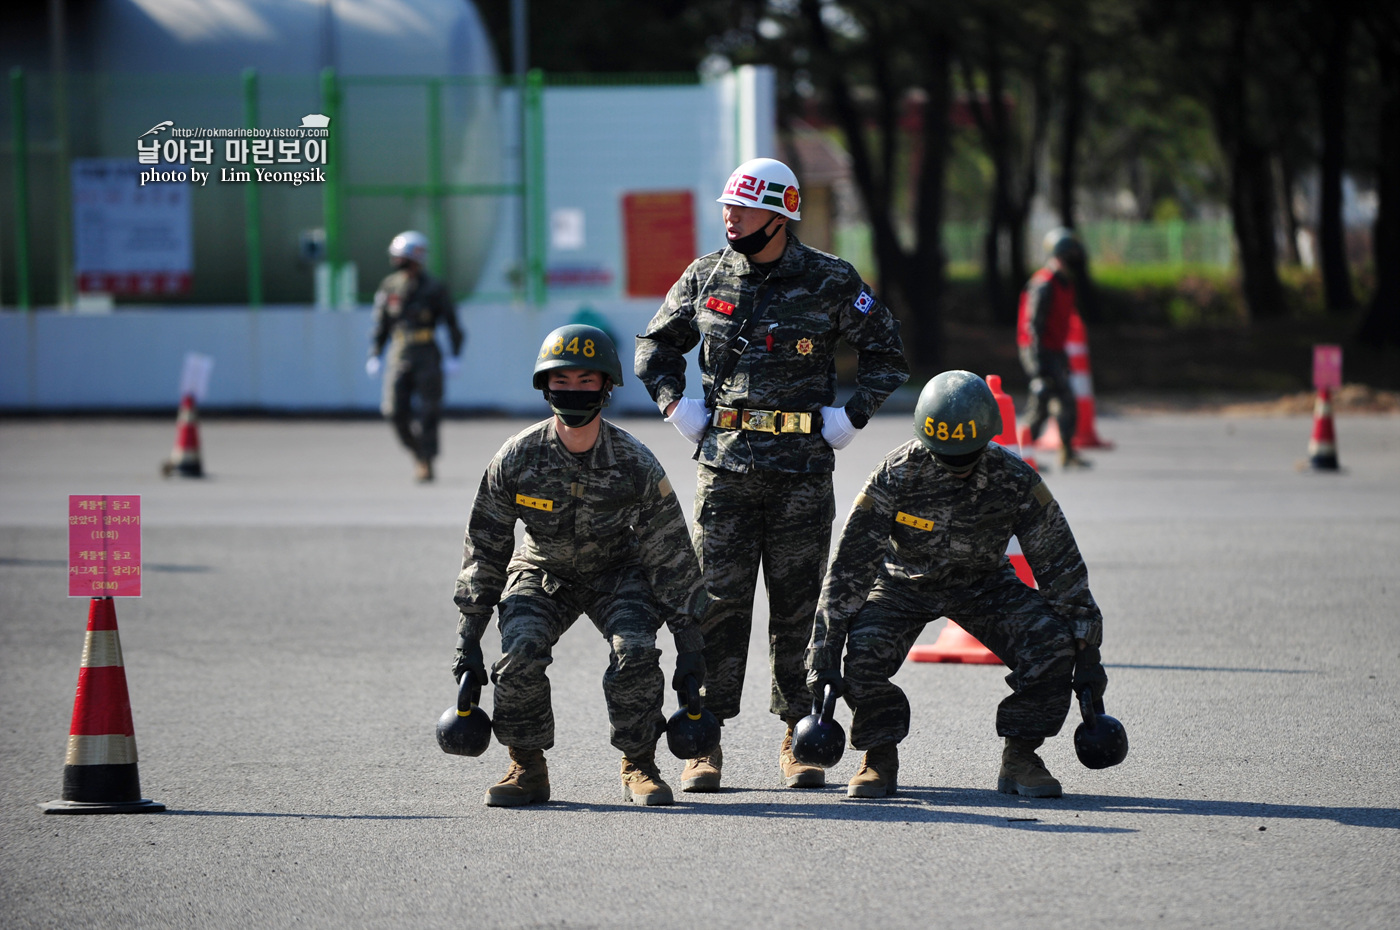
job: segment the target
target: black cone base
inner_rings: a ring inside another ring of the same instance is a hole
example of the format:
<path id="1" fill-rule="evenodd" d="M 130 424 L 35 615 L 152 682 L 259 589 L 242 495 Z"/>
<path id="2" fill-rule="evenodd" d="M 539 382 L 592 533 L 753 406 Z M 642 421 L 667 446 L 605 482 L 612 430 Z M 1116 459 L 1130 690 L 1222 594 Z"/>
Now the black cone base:
<path id="1" fill-rule="evenodd" d="M 148 799 L 141 799 L 133 802 L 116 802 L 96 803 L 55 800 L 40 806 L 45 814 L 105 814 L 162 812 L 166 810 L 165 805 Z"/>
<path id="2" fill-rule="evenodd" d="M 115 764 L 65 765 L 62 798 L 41 806 L 45 813 L 132 813 L 165 811 L 165 805 L 140 797 L 138 768 L 135 763 Z"/>

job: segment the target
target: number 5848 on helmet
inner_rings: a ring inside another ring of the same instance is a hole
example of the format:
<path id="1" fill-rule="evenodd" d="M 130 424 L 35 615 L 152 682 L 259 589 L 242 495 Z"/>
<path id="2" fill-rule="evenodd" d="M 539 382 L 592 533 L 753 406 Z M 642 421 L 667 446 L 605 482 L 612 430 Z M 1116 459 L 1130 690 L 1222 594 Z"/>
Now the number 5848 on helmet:
<path id="1" fill-rule="evenodd" d="M 1002 432 L 1002 420 L 998 404 L 985 380 L 969 371 L 955 370 L 938 374 L 925 385 L 916 404 L 914 423 L 914 435 L 934 456 L 938 463 L 954 474 L 962 475 L 970 472 L 989 442 Z"/>

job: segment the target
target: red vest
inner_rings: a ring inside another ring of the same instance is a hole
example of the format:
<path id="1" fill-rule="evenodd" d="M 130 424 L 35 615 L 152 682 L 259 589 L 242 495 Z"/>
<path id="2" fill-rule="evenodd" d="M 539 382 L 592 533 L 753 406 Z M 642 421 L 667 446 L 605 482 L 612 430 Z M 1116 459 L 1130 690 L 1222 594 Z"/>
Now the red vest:
<path id="1" fill-rule="evenodd" d="M 1033 325 L 1040 333 L 1040 349 L 1064 351 L 1071 318 L 1076 312 L 1076 298 L 1074 284 L 1064 275 L 1046 266 L 1036 271 L 1021 293 L 1018 313 L 1017 336 L 1018 347 L 1032 345 Z M 1033 319 L 1037 306 L 1043 307 L 1044 319 Z M 1047 296 L 1043 291 L 1048 288 L 1048 307 L 1043 303 Z"/>

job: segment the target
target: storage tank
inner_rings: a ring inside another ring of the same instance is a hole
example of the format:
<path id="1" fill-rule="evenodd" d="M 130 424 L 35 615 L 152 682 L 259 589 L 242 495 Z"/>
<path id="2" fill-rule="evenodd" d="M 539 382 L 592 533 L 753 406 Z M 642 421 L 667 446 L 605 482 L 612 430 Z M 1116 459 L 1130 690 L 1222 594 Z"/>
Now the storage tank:
<path id="1" fill-rule="evenodd" d="M 93 4 L 66 4 L 67 100 L 71 158 L 129 156 L 135 161 L 137 138 L 162 120 L 181 128 L 229 129 L 245 126 L 244 70 L 257 70 L 259 127 L 300 127 L 303 116 L 324 112 L 321 71 L 330 66 L 342 80 L 335 160 L 345 186 L 429 184 L 430 91 L 420 78 L 444 78 L 437 91 L 441 181 L 451 185 L 500 183 L 504 178 L 502 102 L 491 43 L 476 9 L 468 0 L 109 0 Z M 196 303 L 240 303 L 247 299 L 246 185 L 218 182 L 224 142 L 217 139 L 210 181 L 192 193 L 193 267 L 191 291 L 181 300 Z M 313 268 L 302 247 L 303 235 L 323 224 L 323 184 L 261 183 L 260 194 L 264 302 L 307 303 L 313 298 Z M 343 257 L 358 264 L 362 300 L 389 269 L 385 250 L 392 235 L 410 227 L 433 233 L 431 202 L 427 196 L 353 194 L 343 197 Z M 54 204 L 53 135 L 52 83 L 44 72 L 30 80 L 32 270 L 39 301 L 56 274 Z M 497 195 L 447 198 L 440 241 L 432 242 L 455 294 L 464 295 L 474 287 L 495 237 L 499 211 L 510 200 Z M 48 65 L 48 33 L 46 20 L 30 15 L 8 39 L 20 63 Z M 5 290 L 13 292 L 11 263 L 7 260 Z"/>

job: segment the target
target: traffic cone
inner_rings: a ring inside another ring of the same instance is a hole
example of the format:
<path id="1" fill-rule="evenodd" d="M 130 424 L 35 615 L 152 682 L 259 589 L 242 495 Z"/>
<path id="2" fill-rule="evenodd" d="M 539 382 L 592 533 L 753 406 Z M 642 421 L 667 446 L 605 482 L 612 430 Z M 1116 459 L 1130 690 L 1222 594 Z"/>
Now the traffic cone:
<path id="1" fill-rule="evenodd" d="M 978 640 L 950 618 L 944 629 L 932 645 L 914 645 L 907 657 L 910 661 L 978 664 L 1002 664 L 1002 660 Z M 1013 536 L 1010 541 L 1007 554 L 1019 579 L 1030 587 L 1038 587 L 1028 563 L 1023 554 L 1017 538 Z"/>
<path id="2" fill-rule="evenodd" d="M 1087 334 L 1081 317 L 1076 313 L 1071 316 L 1065 346 L 1069 364 L 1071 389 L 1076 399 L 1077 413 L 1076 434 L 1071 445 L 1075 449 L 1095 448 L 1102 449 L 1112 449 L 1115 444 L 1099 437 L 1096 431 L 1096 408 L 1088 350 Z M 1037 445 L 1044 450 L 1060 449 L 1062 442 L 1057 421 L 1051 418 Z"/>
<path id="3" fill-rule="evenodd" d="M 45 813 L 64 814 L 162 812 L 166 806 L 141 797 L 133 723 L 112 597 L 91 598 L 86 641 L 79 674 L 65 762 L 62 797 L 41 806 Z"/>
<path id="4" fill-rule="evenodd" d="M 1319 388 L 1316 401 L 1313 427 L 1308 449 L 1310 467 L 1316 471 L 1338 471 L 1339 467 L 1336 449 L 1334 424 L 1329 388 Z"/>
<path id="5" fill-rule="evenodd" d="M 1002 383 L 1000 375 L 988 374 L 985 379 L 999 407 L 1002 421 L 1002 432 L 992 440 L 1024 460 L 1034 469 L 1038 470 L 1031 448 L 1022 441 L 1021 433 L 1029 434 L 1028 428 L 1018 432 L 1013 398 L 1002 389 Z"/>
<path id="6" fill-rule="evenodd" d="M 194 394 L 188 393 L 183 396 L 178 412 L 176 438 L 170 457 L 162 466 L 162 474 L 167 477 L 176 473 L 186 477 L 203 477 L 203 473 L 198 432 L 198 417 Z"/>

